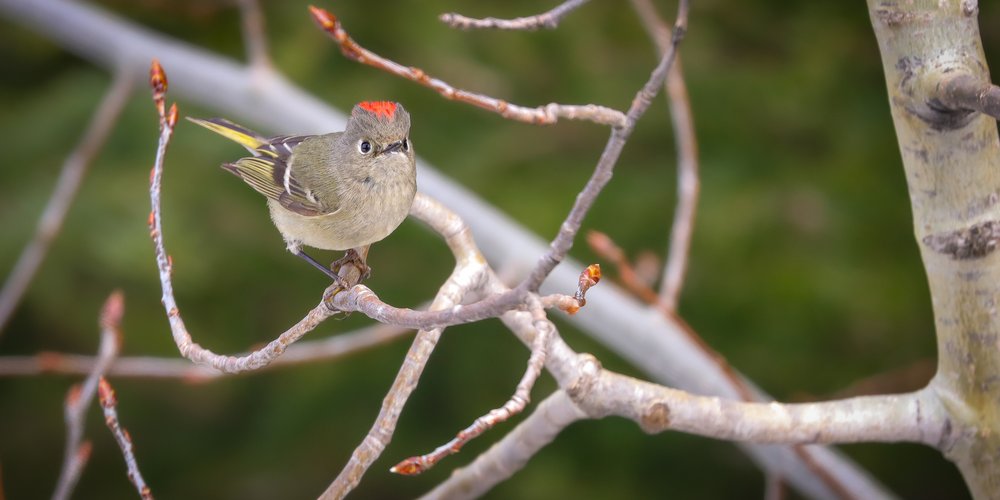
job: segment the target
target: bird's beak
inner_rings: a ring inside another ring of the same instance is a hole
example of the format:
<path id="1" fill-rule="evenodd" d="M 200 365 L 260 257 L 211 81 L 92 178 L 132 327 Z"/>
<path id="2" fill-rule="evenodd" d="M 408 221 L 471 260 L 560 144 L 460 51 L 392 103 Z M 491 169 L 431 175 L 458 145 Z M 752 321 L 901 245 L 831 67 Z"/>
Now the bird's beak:
<path id="1" fill-rule="evenodd" d="M 381 152 L 383 154 L 391 153 L 393 152 L 402 150 L 403 145 L 403 141 L 397 141 L 387 145 Z"/>

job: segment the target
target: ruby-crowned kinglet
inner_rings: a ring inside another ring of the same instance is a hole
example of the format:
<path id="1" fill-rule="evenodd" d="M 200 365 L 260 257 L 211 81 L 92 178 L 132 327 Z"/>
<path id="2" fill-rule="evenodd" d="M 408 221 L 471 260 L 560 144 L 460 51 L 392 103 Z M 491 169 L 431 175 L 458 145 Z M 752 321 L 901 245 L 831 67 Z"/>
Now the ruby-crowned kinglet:
<path id="1" fill-rule="evenodd" d="M 304 259 L 344 286 L 343 280 L 332 270 L 320 264 L 301 250 L 303 245 L 326 250 L 348 250 L 347 255 L 334 266 L 352 260 L 367 275 L 366 257 L 368 246 L 388 236 L 407 216 L 416 192 L 415 158 L 409 137 L 410 117 L 400 104 L 384 101 L 366 101 L 354 106 L 345 131 L 319 135 L 263 137 L 245 128 L 223 119 L 188 119 L 244 146 L 254 156 L 221 165 L 266 197 L 272 220 L 283 237 L 290 252 Z"/>

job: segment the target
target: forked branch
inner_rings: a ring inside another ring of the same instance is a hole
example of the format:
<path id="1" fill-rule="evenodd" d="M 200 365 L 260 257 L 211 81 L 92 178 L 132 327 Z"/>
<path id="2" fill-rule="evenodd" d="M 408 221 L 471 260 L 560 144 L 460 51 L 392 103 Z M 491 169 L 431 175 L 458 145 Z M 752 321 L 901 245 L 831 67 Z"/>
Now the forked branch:
<path id="1" fill-rule="evenodd" d="M 124 298 L 121 292 L 114 292 L 107 299 L 102 309 L 99 320 L 101 331 L 97 359 L 82 385 L 74 385 L 67 394 L 64 416 L 67 428 L 67 439 L 65 448 L 63 465 L 53 498 L 58 499 L 66 499 L 70 497 L 91 452 L 91 445 L 89 441 L 83 441 L 83 436 L 86 413 L 97 391 L 99 381 L 107 371 L 117 355 L 121 342 L 120 324 L 124 311 Z"/>

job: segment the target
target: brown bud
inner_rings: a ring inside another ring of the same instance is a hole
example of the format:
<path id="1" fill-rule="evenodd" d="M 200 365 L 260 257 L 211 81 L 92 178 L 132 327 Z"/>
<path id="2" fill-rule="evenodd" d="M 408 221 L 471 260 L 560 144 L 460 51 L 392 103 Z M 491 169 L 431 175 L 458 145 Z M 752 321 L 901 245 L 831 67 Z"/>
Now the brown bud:
<path id="1" fill-rule="evenodd" d="M 158 60 L 155 57 L 152 61 L 150 71 L 150 85 L 154 94 L 154 99 L 160 99 L 167 91 L 168 84 L 166 75 Z"/>
<path id="2" fill-rule="evenodd" d="M 308 6 L 310 12 L 315 22 L 325 31 L 332 34 L 336 30 L 337 20 L 336 16 L 324 9 L 311 5 Z"/>
<path id="3" fill-rule="evenodd" d="M 107 408 L 113 407 L 117 404 L 116 395 L 114 390 L 104 377 L 100 377 L 98 388 L 99 397 L 102 407 Z"/>

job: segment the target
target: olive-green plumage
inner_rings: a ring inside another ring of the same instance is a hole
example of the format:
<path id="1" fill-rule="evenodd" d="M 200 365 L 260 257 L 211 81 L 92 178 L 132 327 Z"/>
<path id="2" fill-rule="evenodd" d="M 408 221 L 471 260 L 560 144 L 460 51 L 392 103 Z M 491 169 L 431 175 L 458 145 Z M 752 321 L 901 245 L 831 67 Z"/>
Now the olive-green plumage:
<path id="1" fill-rule="evenodd" d="M 189 119 L 242 145 L 254 155 L 223 166 L 266 197 L 272 220 L 284 238 L 289 251 L 299 255 L 303 245 L 326 250 L 358 249 L 364 255 L 363 248 L 388 236 L 406 218 L 416 192 L 415 161 L 412 145 L 409 139 L 410 117 L 400 104 L 389 102 L 364 102 L 354 107 L 345 131 L 313 136 L 282 136 L 265 138 L 245 128 L 222 119 Z"/>

